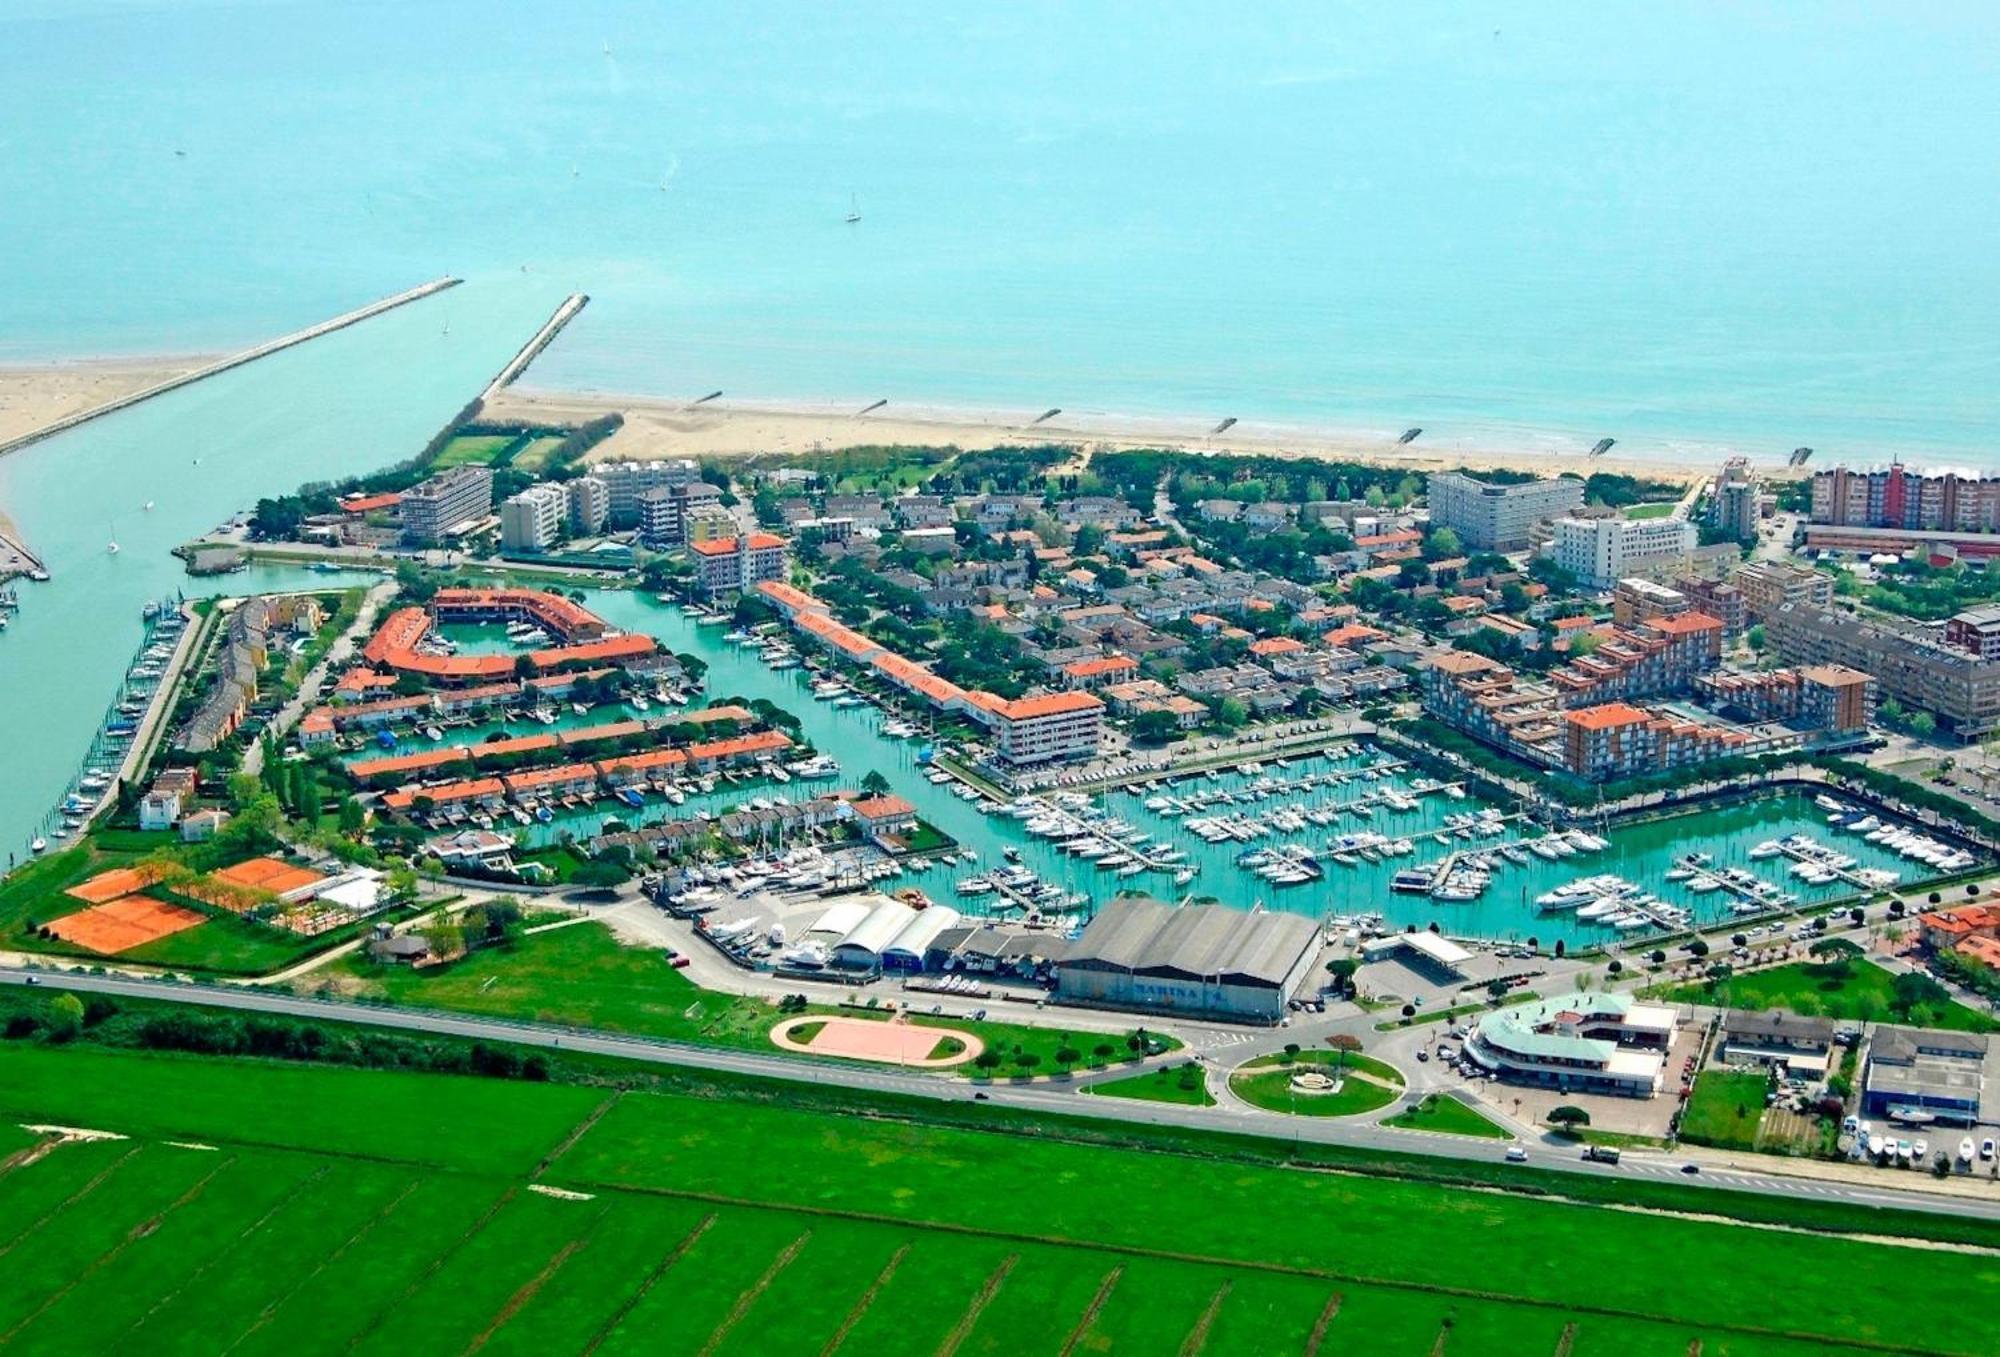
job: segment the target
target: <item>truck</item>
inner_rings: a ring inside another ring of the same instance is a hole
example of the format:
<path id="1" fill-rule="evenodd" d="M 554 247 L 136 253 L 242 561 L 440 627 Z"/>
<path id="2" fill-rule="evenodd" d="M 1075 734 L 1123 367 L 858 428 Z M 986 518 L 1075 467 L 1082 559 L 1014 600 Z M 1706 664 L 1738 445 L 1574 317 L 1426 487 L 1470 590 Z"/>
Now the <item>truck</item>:
<path id="1" fill-rule="evenodd" d="M 1620 1151 L 1613 1147 L 1593 1145 L 1585 1147 L 1580 1158 L 1587 1162 L 1596 1162 L 1616 1165 L 1620 1159 Z"/>

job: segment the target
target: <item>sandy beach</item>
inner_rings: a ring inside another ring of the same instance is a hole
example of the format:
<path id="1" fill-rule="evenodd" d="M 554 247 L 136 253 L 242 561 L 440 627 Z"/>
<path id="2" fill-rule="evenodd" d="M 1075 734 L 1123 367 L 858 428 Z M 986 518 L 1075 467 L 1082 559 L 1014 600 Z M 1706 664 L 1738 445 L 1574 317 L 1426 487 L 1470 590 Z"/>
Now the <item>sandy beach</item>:
<path id="1" fill-rule="evenodd" d="M 94 359 L 0 367 L 0 445 L 66 417 L 117 399 L 195 369 L 211 359 L 195 356 L 163 356 L 155 357 Z"/>
<path id="2" fill-rule="evenodd" d="M 650 397 L 554 391 L 516 387 L 487 403 L 485 417 L 574 424 L 615 410 L 626 416 L 624 427 L 592 453 L 592 460 L 739 456 L 764 453 L 808 453 L 862 445 L 998 446 L 1067 443 L 1095 450 L 1142 448 L 1340 459 L 1362 463 L 1406 466 L 1415 471 L 1503 467 L 1544 472 L 1622 472 L 1684 483 L 1713 473 L 1724 453 L 1665 450 L 1626 456 L 1616 447 L 1603 457 L 1591 458 L 1586 443 L 1569 450 L 1560 437 L 1524 436 L 1521 446 L 1466 440 L 1397 444 L 1397 432 L 1345 433 L 1243 421 L 1220 434 L 1193 420 L 1081 417 L 1065 412 L 1037 425 L 1006 414 L 889 406 L 864 415 L 845 410 L 714 401 L 698 406 Z"/>

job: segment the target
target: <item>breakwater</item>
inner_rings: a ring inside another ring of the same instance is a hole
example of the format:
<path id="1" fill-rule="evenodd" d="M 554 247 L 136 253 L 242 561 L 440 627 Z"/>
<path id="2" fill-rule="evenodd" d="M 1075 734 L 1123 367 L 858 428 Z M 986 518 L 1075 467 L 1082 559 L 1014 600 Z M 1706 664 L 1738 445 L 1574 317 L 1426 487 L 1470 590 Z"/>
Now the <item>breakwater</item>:
<path id="1" fill-rule="evenodd" d="M 105 403 L 75 413 L 0 444 L 0 457 L 117 411 L 126 409 L 161 395 L 331 333 L 460 284 L 460 279 L 447 276 L 383 299 Z"/>
<path id="2" fill-rule="evenodd" d="M 481 394 L 481 402 L 489 400 L 518 378 L 541 352 L 560 334 L 563 329 L 589 302 L 588 294 L 577 293 L 566 298 L 544 324 L 501 370 Z"/>

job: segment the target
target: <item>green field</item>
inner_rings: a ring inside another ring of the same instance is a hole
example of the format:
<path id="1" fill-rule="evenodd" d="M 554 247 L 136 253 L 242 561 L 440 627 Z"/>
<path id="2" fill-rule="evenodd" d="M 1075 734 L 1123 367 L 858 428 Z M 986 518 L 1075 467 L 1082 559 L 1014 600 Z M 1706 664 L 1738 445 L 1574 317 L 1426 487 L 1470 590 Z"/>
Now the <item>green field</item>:
<path id="1" fill-rule="evenodd" d="M 1765 1111 L 1769 1080 L 1763 1073 L 1705 1070 L 1699 1075 L 1682 1117 L 1679 1135 L 1683 1141 L 1721 1148 L 1756 1149 L 1758 1128 Z"/>
<path id="2" fill-rule="evenodd" d="M 515 469 L 532 473 L 540 473 L 551 456 L 564 440 L 561 436 L 542 436 L 531 440 L 514 454 L 507 464 Z"/>
<path id="3" fill-rule="evenodd" d="M 1756 1011 L 1783 1008 L 1801 1014 L 1870 1021 L 1915 1021 L 1915 1025 L 1974 1032 L 1994 1031 L 1996 1024 L 1990 1017 L 1951 999 L 1917 1013 L 1897 1012 L 1891 972 L 1870 962 L 1857 961 L 1848 966 L 1801 961 L 1732 976 L 1721 983 L 1704 982 L 1662 987 L 1653 992 L 1670 1001 L 1698 1003 Z"/>
<path id="4" fill-rule="evenodd" d="M 1310 1116 L 1351 1116 L 1385 1107 L 1400 1098 L 1405 1082 L 1396 1068 L 1363 1055 L 1333 1051 L 1301 1050 L 1295 1058 L 1279 1053 L 1246 1062 L 1230 1075 L 1229 1090 L 1245 1101 L 1264 1110 Z M 1309 1066 L 1342 1081 L 1339 1091 L 1319 1095 L 1293 1091 L 1291 1080 L 1295 1072 Z"/>
<path id="5" fill-rule="evenodd" d="M 1207 1088 L 1206 1075 L 1201 1066 L 1191 1061 L 1175 1066 L 1160 1066 L 1148 1072 L 1138 1073 L 1089 1085 L 1086 1091 L 1092 1095 L 1206 1107 L 1214 1105 L 1216 1100 Z"/>
<path id="6" fill-rule="evenodd" d="M 1677 505 L 1679 501 L 1643 503 L 1630 505 L 1621 511 L 1621 516 L 1629 520 L 1641 520 L 1663 518 L 1669 516 Z"/>
<path id="7" fill-rule="evenodd" d="M 490 466 L 495 464 L 520 440 L 512 435 L 480 435 L 460 434 L 451 439 L 432 462 L 431 470 L 440 471 L 452 467 L 466 465 Z"/>
<path id="8" fill-rule="evenodd" d="M 0 1345 L 22 1351 L 352 1352 L 983 1353 L 1101 1352 L 1511 1354 L 1761 1354 L 1989 1350 L 2000 1268 L 1987 1256 L 1953 1256 L 1952 1305 L 1910 1307 L 1906 1279 L 1930 1257 L 1899 1246 L 1453 1190 L 1369 1175 L 1324 1173 L 837 1114 L 775 1102 L 4 1045 L 0 1047 L 0 1118 L 124 1131 L 132 1140 L 63 1144 L 32 1164 L 0 1166 Z M 1663 1285 L 1657 1269 L 1604 1267 L 1576 1255 L 1579 1237 L 1629 1257 L 1666 1258 L 1701 1285 Z"/>
<path id="9" fill-rule="evenodd" d="M 351 957 L 301 983 L 313 992 L 561 1025 L 776 1052 L 767 1033 L 787 1015 L 766 1000 L 702 990 L 672 966 L 664 949 L 623 945 L 604 924 L 592 922 L 527 936 L 511 947 L 483 950 L 451 965 L 417 971 Z M 1057 1054 L 1067 1046 L 1081 1057 L 1078 1068 L 1100 1067 L 1129 1058 L 1129 1034 L 1063 1033 L 1057 1029 L 989 1021 L 931 1019 L 914 1000 L 911 1008 L 924 1020 L 975 1034 L 1002 1062 L 989 1072 L 966 1063 L 952 1072 L 966 1078 L 1040 1076 L 1060 1072 Z M 833 1008 L 817 1006 L 796 1011 L 887 1019 L 886 1007 Z M 1022 1067 L 1016 1058 L 1023 1052 L 1035 1057 L 1032 1066 Z M 1179 1044 L 1167 1038 L 1155 1038 L 1169 1050 Z"/>
<path id="10" fill-rule="evenodd" d="M 1385 1120 L 1382 1124 L 1397 1128 L 1481 1138 L 1510 1139 L 1512 1134 L 1489 1119 L 1479 1111 L 1456 1098 L 1440 1094 L 1431 1094 L 1414 1106 Z"/>

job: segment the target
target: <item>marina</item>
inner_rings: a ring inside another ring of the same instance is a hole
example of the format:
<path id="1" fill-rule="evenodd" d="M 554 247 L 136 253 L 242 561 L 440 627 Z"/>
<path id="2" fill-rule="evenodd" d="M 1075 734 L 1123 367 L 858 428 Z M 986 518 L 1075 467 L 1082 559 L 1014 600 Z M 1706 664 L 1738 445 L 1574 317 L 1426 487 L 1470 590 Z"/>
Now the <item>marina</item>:
<path id="1" fill-rule="evenodd" d="M 1437 925 L 1454 936 L 1602 944 L 1730 918 L 1743 896 L 1673 874 L 1689 842 L 1699 842 L 1714 864 L 1748 873 L 1803 906 L 1847 898 L 1860 889 L 1852 877 L 1802 880 L 1751 850 L 1792 835 L 1827 836 L 1826 811 L 1807 796 L 1778 795 L 1635 824 L 1549 830 L 1510 807 L 1484 804 L 1463 785 L 1426 777 L 1363 740 L 1328 753 L 1202 773 L 1096 797 L 1065 793 L 1005 805 L 991 802 L 929 765 L 930 746 L 916 729 L 868 699 L 842 674 L 810 669 L 788 645 L 723 628 L 644 594 L 603 590 L 588 605 L 618 626 L 650 633 L 670 648 L 705 660 L 710 698 L 766 699 L 798 715 L 804 737 L 820 750 L 837 752 L 845 769 L 878 769 L 929 823 L 992 863 L 1015 864 L 1079 912 L 1124 891 L 1171 899 L 1214 898 L 1236 907 L 1282 909 L 1317 915 L 1381 913 L 1388 927 Z M 969 913 L 1002 913 L 1003 891 L 958 888 L 993 876 L 954 864 L 910 865 L 905 881 Z M 1906 885 L 1951 869 L 1911 859 L 1865 834 L 1840 836 L 1858 871 L 1892 872 Z M 1597 875 L 1617 878 L 1624 908 L 1584 912 L 1611 889 L 1564 911 L 1539 907 L 1540 896 Z"/>

